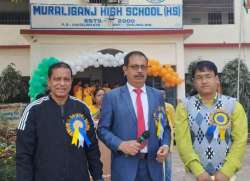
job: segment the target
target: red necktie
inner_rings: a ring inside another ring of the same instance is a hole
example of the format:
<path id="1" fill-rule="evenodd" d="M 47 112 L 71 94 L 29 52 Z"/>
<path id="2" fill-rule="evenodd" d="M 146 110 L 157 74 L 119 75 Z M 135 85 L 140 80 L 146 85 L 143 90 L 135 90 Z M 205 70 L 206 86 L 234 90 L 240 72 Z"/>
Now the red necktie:
<path id="1" fill-rule="evenodd" d="M 145 123 L 144 119 L 143 108 L 141 99 L 141 95 L 142 91 L 139 87 L 138 89 L 134 89 L 134 91 L 135 91 L 137 95 L 136 99 L 137 115 L 137 138 L 139 138 L 145 130 Z"/>

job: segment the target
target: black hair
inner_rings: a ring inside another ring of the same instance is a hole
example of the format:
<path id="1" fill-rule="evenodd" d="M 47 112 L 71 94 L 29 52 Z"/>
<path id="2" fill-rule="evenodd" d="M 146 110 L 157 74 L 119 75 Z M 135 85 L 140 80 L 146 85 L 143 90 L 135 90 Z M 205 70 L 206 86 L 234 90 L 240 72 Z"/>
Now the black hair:
<path id="1" fill-rule="evenodd" d="M 194 66 L 192 70 L 192 77 L 193 79 L 197 70 L 202 71 L 202 72 L 206 70 L 213 71 L 215 75 L 215 76 L 219 74 L 218 73 L 216 65 L 212 62 L 208 60 L 201 60 L 203 61 L 198 61 Z"/>
<path id="2" fill-rule="evenodd" d="M 148 59 L 146 55 L 144 53 L 140 51 L 132 51 L 128 53 L 124 58 L 124 64 L 122 65 L 127 66 L 128 66 L 129 62 L 129 58 L 135 55 L 143 56 L 146 60 L 147 62 L 148 60 Z"/>
<path id="3" fill-rule="evenodd" d="M 93 98 L 92 96 L 93 100 L 92 98 L 93 102 L 93 104 L 96 104 L 95 99 L 95 97 L 100 90 L 104 91 L 105 94 L 105 90 L 101 87 L 97 87 L 93 93 Z"/>
<path id="4" fill-rule="evenodd" d="M 67 63 L 63 62 L 60 62 L 56 63 L 50 66 L 48 70 L 48 78 L 51 78 L 52 74 L 54 69 L 61 68 L 65 68 L 70 70 L 71 74 L 71 79 L 73 76 L 72 69 L 71 68 Z"/>

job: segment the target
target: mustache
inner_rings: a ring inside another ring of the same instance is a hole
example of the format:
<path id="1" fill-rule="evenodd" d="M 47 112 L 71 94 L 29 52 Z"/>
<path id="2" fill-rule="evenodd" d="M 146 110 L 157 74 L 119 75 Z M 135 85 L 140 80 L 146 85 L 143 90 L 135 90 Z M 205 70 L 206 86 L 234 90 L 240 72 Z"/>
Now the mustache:
<path id="1" fill-rule="evenodd" d="M 145 77 L 145 75 L 141 73 L 137 74 L 133 77 Z"/>

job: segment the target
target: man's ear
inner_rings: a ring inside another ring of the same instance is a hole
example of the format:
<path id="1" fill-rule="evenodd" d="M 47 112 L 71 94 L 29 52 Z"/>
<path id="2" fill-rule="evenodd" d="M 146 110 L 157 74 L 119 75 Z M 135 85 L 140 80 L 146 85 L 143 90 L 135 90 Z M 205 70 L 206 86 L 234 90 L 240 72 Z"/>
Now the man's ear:
<path id="1" fill-rule="evenodd" d="M 220 84 L 219 76 L 217 74 L 216 76 L 216 83 L 219 84 Z"/>
<path id="2" fill-rule="evenodd" d="M 48 77 L 47 86 L 47 90 L 50 90 L 50 79 Z"/>
<path id="3" fill-rule="evenodd" d="M 122 69 L 123 69 L 124 76 L 126 76 L 127 68 L 127 66 L 123 65 Z"/>

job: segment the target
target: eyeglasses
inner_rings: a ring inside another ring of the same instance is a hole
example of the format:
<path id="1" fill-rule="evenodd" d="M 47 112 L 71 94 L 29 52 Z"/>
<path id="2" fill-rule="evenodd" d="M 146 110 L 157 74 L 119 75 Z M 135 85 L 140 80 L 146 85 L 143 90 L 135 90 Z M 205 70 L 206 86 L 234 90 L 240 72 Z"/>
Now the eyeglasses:
<path id="1" fill-rule="evenodd" d="M 140 69 L 143 71 L 147 70 L 148 66 L 146 65 L 129 65 L 128 68 L 129 66 L 132 70 L 137 71 Z"/>
<path id="2" fill-rule="evenodd" d="M 198 81 L 206 80 L 210 80 L 215 77 L 213 76 L 215 75 L 208 74 L 201 76 L 202 75 L 195 76 L 194 79 Z"/>

